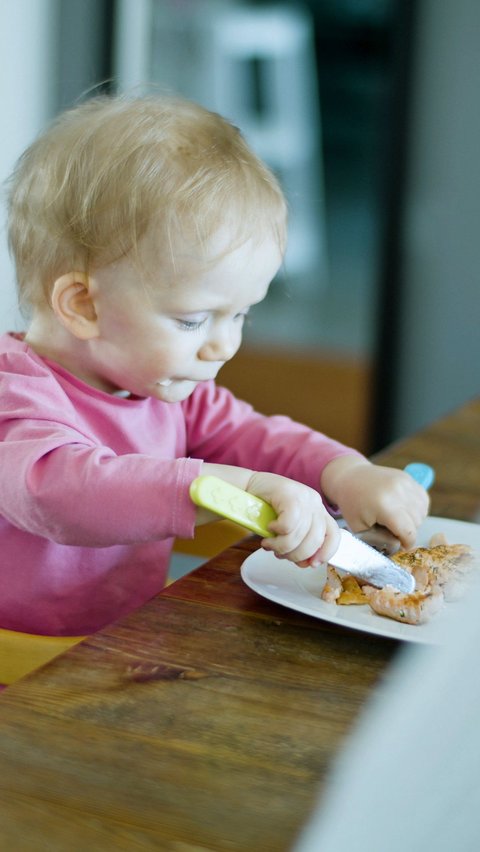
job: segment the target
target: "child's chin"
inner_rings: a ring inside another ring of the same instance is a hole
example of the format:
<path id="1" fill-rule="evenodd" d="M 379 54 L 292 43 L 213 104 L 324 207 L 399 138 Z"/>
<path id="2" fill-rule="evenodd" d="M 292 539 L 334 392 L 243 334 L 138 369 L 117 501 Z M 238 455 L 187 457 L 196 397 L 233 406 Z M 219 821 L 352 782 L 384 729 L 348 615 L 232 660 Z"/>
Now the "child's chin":
<path id="1" fill-rule="evenodd" d="M 184 381 L 172 382 L 172 384 L 166 387 L 158 385 L 156 387 L 155 397 L 165 402 L 180 402 L 188 398 L 193 392 L 197 383 L 192 381 Z"/>

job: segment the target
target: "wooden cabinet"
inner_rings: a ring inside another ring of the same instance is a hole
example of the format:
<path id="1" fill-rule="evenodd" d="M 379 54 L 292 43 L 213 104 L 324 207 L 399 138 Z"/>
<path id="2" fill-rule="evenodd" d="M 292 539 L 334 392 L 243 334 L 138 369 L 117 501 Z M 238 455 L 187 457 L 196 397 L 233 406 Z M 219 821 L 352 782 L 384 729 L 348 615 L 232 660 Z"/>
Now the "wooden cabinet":
<path id="1" fill-rule="evenodd" d="M 222 370 L 218 378 L 218 383 L 227 387 L 239 397 L 249 402 L 259 411 L 267 415 L 285 414 L 367 454 L 370 443 L 370 408 L 373 379 L 373 369 L 371 361 L 365 358 L 342 355 L 330 352 L 314 351 L 294 351 L 282 348 L 264 348 L 247 345 Z"/>

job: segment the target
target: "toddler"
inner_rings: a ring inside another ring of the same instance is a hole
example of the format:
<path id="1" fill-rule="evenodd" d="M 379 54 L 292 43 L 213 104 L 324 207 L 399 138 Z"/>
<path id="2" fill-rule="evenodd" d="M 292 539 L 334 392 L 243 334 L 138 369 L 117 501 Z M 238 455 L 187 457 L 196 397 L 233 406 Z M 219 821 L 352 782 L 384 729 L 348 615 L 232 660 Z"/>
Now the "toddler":
<path id="1" fill-rule="evenodd" d="M 221 117 L 181 98 L 157 97 L 99 97 L 69 111 L 57 119 L 22 155 L 9 183 L 9 241 L 16 267 L 20 303 L 27 318 L 26 331 L 0 337 L 0 626 L 13 630 L 64 636 L 92 633 L 148 600 L 163 588 L 174 537 L 194 537 L 195 526 L 212 520 L 213 515 L 196 507 L 189 497 L 190 483 L 200 474 L 214 474 L 267 500 L 279 514 L 262 546 L 301 565 L 325 562 L 338 546 L 338 528 L 332 514 L 340 512 L 354 532 L 380 522 L 408 547 L 428 510 L 427 493 L 404 472 L 373 465 L 359 453 L 283 416 L 264 417 L 214 382 L 220 369 L 239 349 L 245 316 L 265 295 L 282 262 L 286 239 L 286 204 L 276 179 L 249 149 L 237 128 Z"/>

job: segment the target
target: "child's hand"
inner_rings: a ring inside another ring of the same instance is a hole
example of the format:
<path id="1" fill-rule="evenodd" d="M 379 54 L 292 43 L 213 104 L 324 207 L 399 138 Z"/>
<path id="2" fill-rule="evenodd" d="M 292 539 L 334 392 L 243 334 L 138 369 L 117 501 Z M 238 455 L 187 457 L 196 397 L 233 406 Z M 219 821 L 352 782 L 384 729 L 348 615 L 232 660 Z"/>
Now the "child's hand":
<path id="1" fill-rule="evenodd" d="M 404 548 L 412 547 L 415 543 L 417 530 L 427 515 L 429 507 L 429 498 L 427 492 L 409 474 L 397 469 L 380 466 L 352 456 L 343 456 L 330 462 L 324 469 L 321 482 L 322 490 L 328 500 L 337 506 L 352 531 L 357 532 L 367 529 L 376 524 L 384 526 L 398 539 Z"/>
<path id="2" fill-rule="evenodd" d="M 339 530 L 337 524 L 327 511 L 318 492 L 307 486 L 279 475 L 269 473 L 260 472 L 252 474 L 249 480 L 247 490 L 251 493 L 262 498 L 272 505 L 279 517 L 268 526 L 276 536 L 261 540 L 264 549 L 273 551 L 278 558 L 286 558 L 303 567 L 320 564 L 327 561 L 335 552 L 339 544 Z"/>

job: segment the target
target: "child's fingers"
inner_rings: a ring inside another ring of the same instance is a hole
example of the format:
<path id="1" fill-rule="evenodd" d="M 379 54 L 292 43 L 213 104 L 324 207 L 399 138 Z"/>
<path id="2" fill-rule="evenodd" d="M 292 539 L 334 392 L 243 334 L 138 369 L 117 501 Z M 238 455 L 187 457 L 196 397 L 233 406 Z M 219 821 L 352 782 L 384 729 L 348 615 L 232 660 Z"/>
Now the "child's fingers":
<path id="1" fill-rule="evenodd" d="M 336 550 L 339 542 L 339 531 L 337 523 L 326 513 L 324 517 L 312 519 L 311 527 L 307 534 L 302 540 L 300 545 L 293 550 L 281 554 L 282 558 L 286 558 L 295 563 L 301 567 L 314 566 L 327 562 Z"/>
<path id="2" fill-rule="evenodd" d="M 415 545 L 418 528 L 427 516 L 429 508 L 429 498 L 426 492 L 414 482 L 415 488 L 409 499 L 399 503 L 395 501 L 382 512 L 379 512 L 378 523 L 386 527 L 401 543 L 404 549 Z"/>
<path id="3" fill-rule="evenodd" d="M 265 539 L 261 542 L 264 549 L 273 551 L 276 556 L 288 559 L 292 561 L 300 561 L 309 557 L 317 548 L 323 539 L 323 530 L 320 530 L 312 541 L 311 528 L 305 519 L 301 519 L 303 520 L 293 529 L 283 533 L 278 533 L 274 537 Z M 272 523 L 269 528 L 274 532 L 274 524 Z M 307 547 L 303 544 L 307 541 Z M 285 529 L 285 525 L 280 528 Z"/>
<path id="4" fill-rule="evenodd" d="M 289 560 L 298 564 L 305 560 L 309 561 L 313 555 L 323 546 L 326 532 L 326 526 L 324 518 L 313 517 L 311 522 L 310 527 L 301 538 L 297 546 L 288 550 L 285 554 Z"/>
<path id="5" fill-rule="evenodd" d="M 332 553 L 335 548 L 331 540 L 336 541 L 336 524 L 326 510 L 321 497 L 314 489 L 279 478 L 277 492 L 272 496 L 262 481 L 257 476 L 253 484 L 258 491 L 271 502 L 277 514 L 276 519 L 269 524 L 269 530 L 273 533 L 273 537 L 262 540 L 262 547 L 273 552 L 279 557 L 286 558 L 296 563 L 307 561 L 318 554 L 317 561 L 321 562 L 323 553 Z"/>
<path id="6" fill-rule="evenodd" d="M 412 516 L 411 511 L 400 507 L 395 513 L 380 521 L 382 525 L 386 526 L 395 537 L 398 538 L 402 546 L 407 549 L 414 546 L 416 542 L 417 532 L 418 527 L 423 519 L 421 516 Z"/>
<path id="7" fill-rule="evenodd" d="M 262 545 L 268 550 L 272 550 L 279 555 L 286 556 L 297 549 L 308 533 L 309 529 L 309 518 L 295 515 L 287 518 L 283 512 L 276 520 L 269 525 L 269 529 L 275 534 L 274 537 L 265 539 Z"/>
<path id="8" fill-rule="evenodd" d="M 323 542 L 320 548 L 309 558 L 309 565 L 316 566 L 323 563 L 327 563 L 337 550 L 340 542 L 340 531 L 338 526 L 334 519 L 328 516 L 325 530 L 325 534 Z"/>

